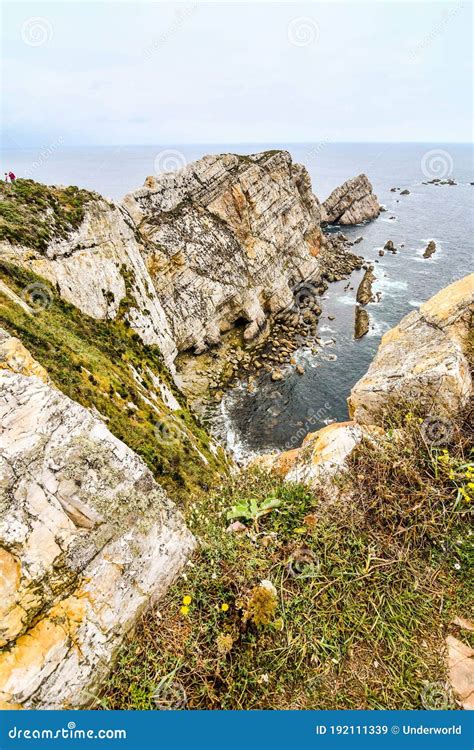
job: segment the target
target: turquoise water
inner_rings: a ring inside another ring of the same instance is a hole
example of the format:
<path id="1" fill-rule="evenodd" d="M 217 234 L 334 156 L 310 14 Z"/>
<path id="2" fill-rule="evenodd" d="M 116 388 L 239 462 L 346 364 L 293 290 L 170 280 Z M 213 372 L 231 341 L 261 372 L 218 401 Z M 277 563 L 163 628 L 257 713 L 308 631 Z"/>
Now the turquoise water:
<path id="1" fill-rule="evenodd" d="M 367 173 L 380 202 L 388 209 L 375 221 L 367 225 L 342 230 L 349 238 L 364 237 L 354 250 L 374 263 L 377 280 L 373 289 L 381 293 L 380 302 L 368 305 L 371 324 L 369 334 L 357 342 L 353 338 L 355 293 L 362 272 L 354 272 L 351 278 L 352 289 L 345 289 L 347 282 L 332 283 L 324 296 L 319 334 L 323 340 L 336 342 L 321 347 L 317 355 L 301 349 L 297 357 L 305 366 L 305 375 L 289 374 L 283 382 L 273 383 L 263 378 L 256 395 L 247 394 L 245 388 L 237 389 L 225 399 L 218 420 L 219 430 L 231 448 L 240 455 L 276 448 L 288 448 L 300 444 L 304 435 L 335 419 L 347 419 L 346 399 L 353 385 L 367 369 L 376 351 L 381 335 L 405 315 L 446 285 L 474 270 L 473 236 L 474 232 L 474 162 L 472 146 L 456 144 L 318 144 L 203 145 L 168 147 L 107 147 L 62 149 L 60 145 L 50 153 L 38 149 L 2 152 L 2 170 L 11 169 L 17 174 L 52 184 L 77 184 L 116 199 L 143 184 L 144 178 L 162 165 L 171 166 L 195 160 L 204 154 L 226 152 L 249 153 L 277 147 L 288 149 L 295 160 L 306 165 L 312 178 L 314 192 L 321 200 L 346 179 L 361 172 Z M 422 184 L 432 178 L 449 176 L 456 180 L 456 186 Z M 391 238 L 399 252 L 379 257 L 377 252 Z M 428 260 L 421 256 L 430 239 L 437 243 L 437 252 Z M 390 191 L 392 187 L 407 188 L 411 193 L 405 197 Z"/>

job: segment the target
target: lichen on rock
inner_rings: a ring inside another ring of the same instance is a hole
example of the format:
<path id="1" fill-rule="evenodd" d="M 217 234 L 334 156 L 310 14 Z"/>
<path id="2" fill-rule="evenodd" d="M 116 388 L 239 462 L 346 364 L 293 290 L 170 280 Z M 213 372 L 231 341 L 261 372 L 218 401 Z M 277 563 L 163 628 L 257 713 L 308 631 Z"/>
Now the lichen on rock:
<path id="1" fill-rule="evenodd" d="M 4 368 L 0 370 L 0 572 L 0 700 L 4 707 L 49 708 L 84 707 L 91 699 L 91 692 L 109 670 L 115 651 L 141 611 L 166 590 L 194 548 L 194 540 L 176 509 L 140 458 L 110 433 L 104 423 L 41 379 L 41 368 L 30 364 L 30 374 Z"/>

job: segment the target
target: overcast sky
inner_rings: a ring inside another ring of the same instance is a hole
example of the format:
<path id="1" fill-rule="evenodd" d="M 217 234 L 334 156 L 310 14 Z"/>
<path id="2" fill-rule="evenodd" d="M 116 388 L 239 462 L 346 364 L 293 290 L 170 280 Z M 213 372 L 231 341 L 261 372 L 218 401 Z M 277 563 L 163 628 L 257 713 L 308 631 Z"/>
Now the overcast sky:
<path id="1" fill-rule="evenodd" d="M 471 140 L 472 96 L 471 3 L 397 2 L 230 3 L 90 2 L 16 2 L 3 4 L 2 32 L 4 146 L 47 145 L 60 137 L 63 144 L 147 144 L 342 141 L 379 141 L 466 142 Z"/>

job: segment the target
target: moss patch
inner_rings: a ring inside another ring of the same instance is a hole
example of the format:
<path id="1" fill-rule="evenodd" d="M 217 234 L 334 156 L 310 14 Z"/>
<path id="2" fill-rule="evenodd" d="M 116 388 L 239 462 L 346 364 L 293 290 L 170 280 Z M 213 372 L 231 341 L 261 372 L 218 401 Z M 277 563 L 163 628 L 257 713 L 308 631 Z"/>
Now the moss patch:
<path id="1" fill-rule="evenodd" d="M 56 238 L 62 239 L 67 238 L 68 234 L 79 226 L 83 220 L 85 207 L 90 201 L 99 199 L 97 195 L 89 191 L 72 186 L 63 188 L 50 187 L 36 182 L 30 179 L 18 179 L 11 183 L 0 182 L 0 240 L 6 240 L 14 244 L 30 247 L 41 252 L 45 251 L 50 241 Z"/>

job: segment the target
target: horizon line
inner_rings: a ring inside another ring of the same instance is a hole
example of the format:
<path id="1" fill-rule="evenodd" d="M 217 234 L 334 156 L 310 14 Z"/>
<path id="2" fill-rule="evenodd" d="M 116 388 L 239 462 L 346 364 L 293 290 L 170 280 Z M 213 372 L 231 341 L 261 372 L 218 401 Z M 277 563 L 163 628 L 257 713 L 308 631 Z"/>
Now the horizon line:
<path id="1" fill-rule="evenodd" d="M 316 145 L 326 146 L 335 145 L 449 145 L 464 145 L 474 146 L 474 141 L 417 140 L 413 141 L 362 141 L 346 140 L 336 141 L 320 139 L 312 141 L 286 141 L 223 141 L 215 142 L 209 141 L 187 142 L 175 142 L 135 143 L 83 143 L 65 144 L 62 148 L 87 148 L 108 147 L 112 148 L 131 147 L 174 147 L 211 146 L 266 146 L 281 146 L 285 142 L 287 146 Z M 34 149 L 43 148 L 50 148 L 51 144 L 43 144 L 7 146 L 0 146 L 1 151 Z"/>

